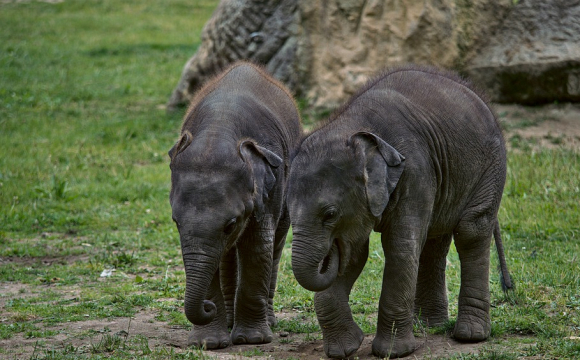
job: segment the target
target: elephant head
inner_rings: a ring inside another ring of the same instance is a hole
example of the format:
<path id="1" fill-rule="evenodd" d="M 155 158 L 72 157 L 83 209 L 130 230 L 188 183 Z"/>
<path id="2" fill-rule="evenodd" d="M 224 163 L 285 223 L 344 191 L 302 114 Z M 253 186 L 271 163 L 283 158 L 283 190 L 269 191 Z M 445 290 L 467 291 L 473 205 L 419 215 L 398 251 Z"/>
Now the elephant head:
<path id="1" fill-rule="evenodd" d="M 208 291 L 218 270 L 220 261 L 225 251 L 233 246 L 253 215 L 259 223 L 267 211 L 267 202 L 269 194 L 276 183 L 276 169 L 283 161 L 274 153 L 250 140 L 246 140 L 236 144 L 229 144 L 206 138 L 195 139 L 188 131 L 184 131 L 181 138 L 169 152 L 171 160 L 171 184 L 170 201 L 173 219 L 178 228 L 186 274 L 185 312 L 189 321 L 196 325 L 203 325 L 212 321 L 216 314 L 216 306 L 212 301 L 207 299 Z"/>
<path id="2" fill-rule="evenodd" d="M 338 275 L 342 274 L 348 263 L 352 253 L 367 240 L 374 226 L 378 222 L 404 169 L 404 157 L 396 150 L 376 135 L 362 131 L 351 135 L 343 135 L 318 137 L 316 131 L 304 140 L 292 163 L 288 186 L 288 202 L 293 231 L 292 254 L 292 267 L 296 278 L 301 285 L 310 291 L 321 291 L 329 287 Z"/>

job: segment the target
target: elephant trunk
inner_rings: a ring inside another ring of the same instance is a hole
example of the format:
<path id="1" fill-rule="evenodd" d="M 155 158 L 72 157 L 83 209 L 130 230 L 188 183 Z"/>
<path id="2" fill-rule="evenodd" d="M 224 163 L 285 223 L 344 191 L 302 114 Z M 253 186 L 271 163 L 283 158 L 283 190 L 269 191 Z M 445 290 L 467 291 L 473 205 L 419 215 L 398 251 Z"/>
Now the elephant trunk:
<path id="1" fill-rule="evenodd" d="M 320 244 L 328 242 L 307 241 L 294 233 L 294 237 L 292 245 L 292 268 L 295 276 L 300 285 L 310 291 L 322 291 L 330 287 L 336 278 L 338 273 L 340 262 L 340 258 L 339 249 L 336 241 L 332 243 L 329 250 L 327 246 L 323 249 L 308 244 Z"/>
<path id="2" fill-rule="evenodd" d="M 205 325 L 211 322 L 215 318 L 217 309 L 214 303 L 206 298 L 211 286 L 214 277 L 219 267 L 220 256 L 216 254 L 209 255 L 204 252 L 187 252 L 183 251 L 183 259 L 185 267 L 186 277 L 185 306 L 185 314 L 188 320 L 195 325 Z"/>

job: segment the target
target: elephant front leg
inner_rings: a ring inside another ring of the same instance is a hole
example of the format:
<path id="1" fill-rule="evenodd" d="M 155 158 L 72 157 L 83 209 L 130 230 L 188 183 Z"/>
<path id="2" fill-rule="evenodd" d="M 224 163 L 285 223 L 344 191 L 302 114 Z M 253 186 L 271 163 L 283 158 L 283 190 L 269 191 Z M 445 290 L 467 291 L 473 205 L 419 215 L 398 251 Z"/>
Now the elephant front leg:
<path id="1" fill-rule="evenodd" d="M 273 335 L 268 324 L 268 309 L 271 273 L 273 258 L 273 245 L 274 229 L 270 227 L 267 234 L 262 233 L 267 230 L 257 231 L 241 240 L 238 246 L 238 257 L 240 278 L 235 301 L 234 324 L 231 335 L 232 343 L 237 344 L 251 344 L 268 343 L 272 341 Z"/>
<path id="2" fill-rule="evenodd" d="M 406 356 L 416 349 L 413 331 L 413 311 L 419 261 L 419 241 L 415 239 L 398 239 L 392 242 L 384 233 L 382 238 L 385 261 L 382 289 L 379 305 L 377 332 L 372 345 L 373 354 L 381 358 L 387 357 L 394 358 Z"/>
<path id="3" fill-rule="evenodd" d="M 323 335 L 324 350 L 327 356 L 333 358 L 345 358 L 355 353 L 358 349 L 363 340 L 364 336 L 362 331 L 353 319 L 350 307 L 348 303 L 351 290 L 354 283 L 360 274 L 367 261 L 369 242 L 367 238 L 365 245 L 353 252 L 353 256 L 350 261 L 343 274 L 337 277 L 333 284 L 326 290 L 316 293 L 314 299 L 316 313 Z"/>
<path id="4" fill-rule="evenodd" d="M 428 326 L 440 326 L 444 324 L 448 321 L 448 301 L 445 277 L 446 263 L 446 256 L 449 250 L 452 237 L 449 234 L 427 240 L 421 252 L 415 299 L 415 316 Z"/>
<path id="5" fill-rule="evenodd" d="M 230 345 L 230 337 L 228 333 L 226 314 L 223 297 L 220 289 L 219 270 L 213 277 L 208 294 L 208 300 L 212 301 L 216 306 L 217 309 L 215 318 L 209 324 L 203 325 L 194 325 L 188 336 L 187 346 L 193 346 L 208 349 L 213 349 L 224 348 Z"/>

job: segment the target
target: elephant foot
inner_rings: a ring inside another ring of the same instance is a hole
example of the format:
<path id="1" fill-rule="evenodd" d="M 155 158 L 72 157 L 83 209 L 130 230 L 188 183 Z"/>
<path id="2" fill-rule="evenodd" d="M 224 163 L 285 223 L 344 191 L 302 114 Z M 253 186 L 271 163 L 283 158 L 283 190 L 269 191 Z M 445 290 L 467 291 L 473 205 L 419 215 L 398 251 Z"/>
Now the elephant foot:
<path id="1" fill-rule="evenodd" d="M 270 343 L 273 339 L 273 334 L 269 327 L 265 325 L 259 328 L 249 327 L 244 327 L 236 324 L 232 330 L 231 337 L 233 344 L 257 344 Z"/>
<path id="2" fill-rule="evenodd" d="M 448 303 L 445 297 L 445 299 L 438 301 L 434 299 L 428 303 L 424 300 L 420 302 L 416 300 L 414 312 L 414 321 L 420 320 L 424 325 L 430 327 L 434 327 L 441 326 L 448 322 Z"/>
<path id="3" fill-rule="evenodd" d="M 390 334 L 386 334 L 386 338 L 377 334 L 372 344 L 372 351 L 373 355 L 382 358 L 395 358 L 404 357 L 410 354 L 416 350 L 415 339 L 411 331 L 409 334 L 403 337 L 399 337 L 395 338 L 390 336 Z"/>
<path id="4" fill-rule="evenodd" d="M 479 342 L 485 340 L 489 337 L 491 330 L 491 322 L 489 318 L 483 319 L 471 316 L 458 316 L 453 333 L 453 337 L 457 340 L 465 342 Z"/>
<path id="5" fill-rule="evenodd" d="M 347 358 L 356 352 L 359 348 L 364 338 L 364 335 L 361 329 L 353 322 L 350 326 L 336 326 L 332 328 L 332 331 L 323 331 L 323 336 L 324 350 L 327 356 L 331 358 Z"/>
<path id="6" fill-rule="evenodd" d="M 268 325 L 271 327 L 273 327 L 277 324 L 277 320 L 274 314 L 269 312 L 267 318 Z"/>
<path id="7" fill-rule="evenodd" d="M 434 315 L 416 314 L 416 319 L 419 319 L 425 326 L 432 327 L 436 327 L 445 325 L 448 321 L 449 319 L 447 313 L 444 314 Z"/>
<path id="8" fill-rule="evenodd" d="M 271 328 L 275 326 L 277 324 L 277 320 L 275 316 L 272 301 L 272 299 L 270 299 L 267 310 L 267 320 L 268 324 Z"/>
<path id="9" fill-rule="evenodd" d="M 227 330 L 222 330 L 216 331 L 212 329 L 208 329 L 204 326 L 196 327 L 194 325 L 194 329 L 189 333 L 187 344 L 188 347 L 192 346 L 209 350 L 210 349 L 218 349 L 228 347 L 230 344 L 230 337 Z"/>

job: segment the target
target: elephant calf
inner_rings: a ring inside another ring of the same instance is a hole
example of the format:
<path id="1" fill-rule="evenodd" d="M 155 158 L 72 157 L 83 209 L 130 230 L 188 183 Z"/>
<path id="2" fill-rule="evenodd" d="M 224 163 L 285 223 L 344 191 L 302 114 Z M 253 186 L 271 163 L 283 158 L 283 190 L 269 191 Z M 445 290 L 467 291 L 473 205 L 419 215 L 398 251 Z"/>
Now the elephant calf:
<path id="1" fill-rule="evenodd" d="M 180 139 L 170 151 L 171 185 L 170 200 L 173 218 L 178 228 L 186 274 L 185 315 L 195 325 L 189 336 L 188 345 L 204 346 L 208 349 L 225 347 L 234 344 L 271 342 L 273 336 L 269 327 L 276 322 L 272 305 L 280 256 L 290 223 L 285 202 L 285 188 L 289 168 L 288 159 L 301 135 L 300 118 L 293 98 L 285 88 L 260 68 L 249 63 L 242 62 L 235 64 L 204 86 L 193 99 L 182 126 Z M 233 327 L 230 338 L 227 327 Z"/>
<path id="2" fill-rule="evenodd" d="M 385 72 L 370 81 L 324 123 L 303 140 L 292 162 L 288 186 L 288 202 L 293 231 L 292 266 L 298 282 L 308 290 L 315 291 L 315 309 L 323 333 L 325 353 L 330 357 L 341 358 L 350 356 L 358 349 L 364 334 L 353 320 L 348 303 L 349 293 L 367 260 L 370 232 L 374 230 L 381 233 L 385 260 L 382 289 L 379 303 L 377 333 L 372 346 L 373 354 L 380 357 L 402 357 L 414 351 L 413 321 L 415 315 L 430 325 L 441 325 L 449 319 L 445 279 L 446 256 L 453 236 L 461 263 L 461 285 L 457 320 L 453 334 L 456 339 L 467 341 L 482 341 L 490 335 L 489 257 L 492 232 L 500 255 L 503 284 L 512 287 L 500 240 L 497 216 L 506 176 L 506 152 L 501 130 L 490 107 L 469 85 L 454 74 L 431 68 L 405 67 Z"/>

